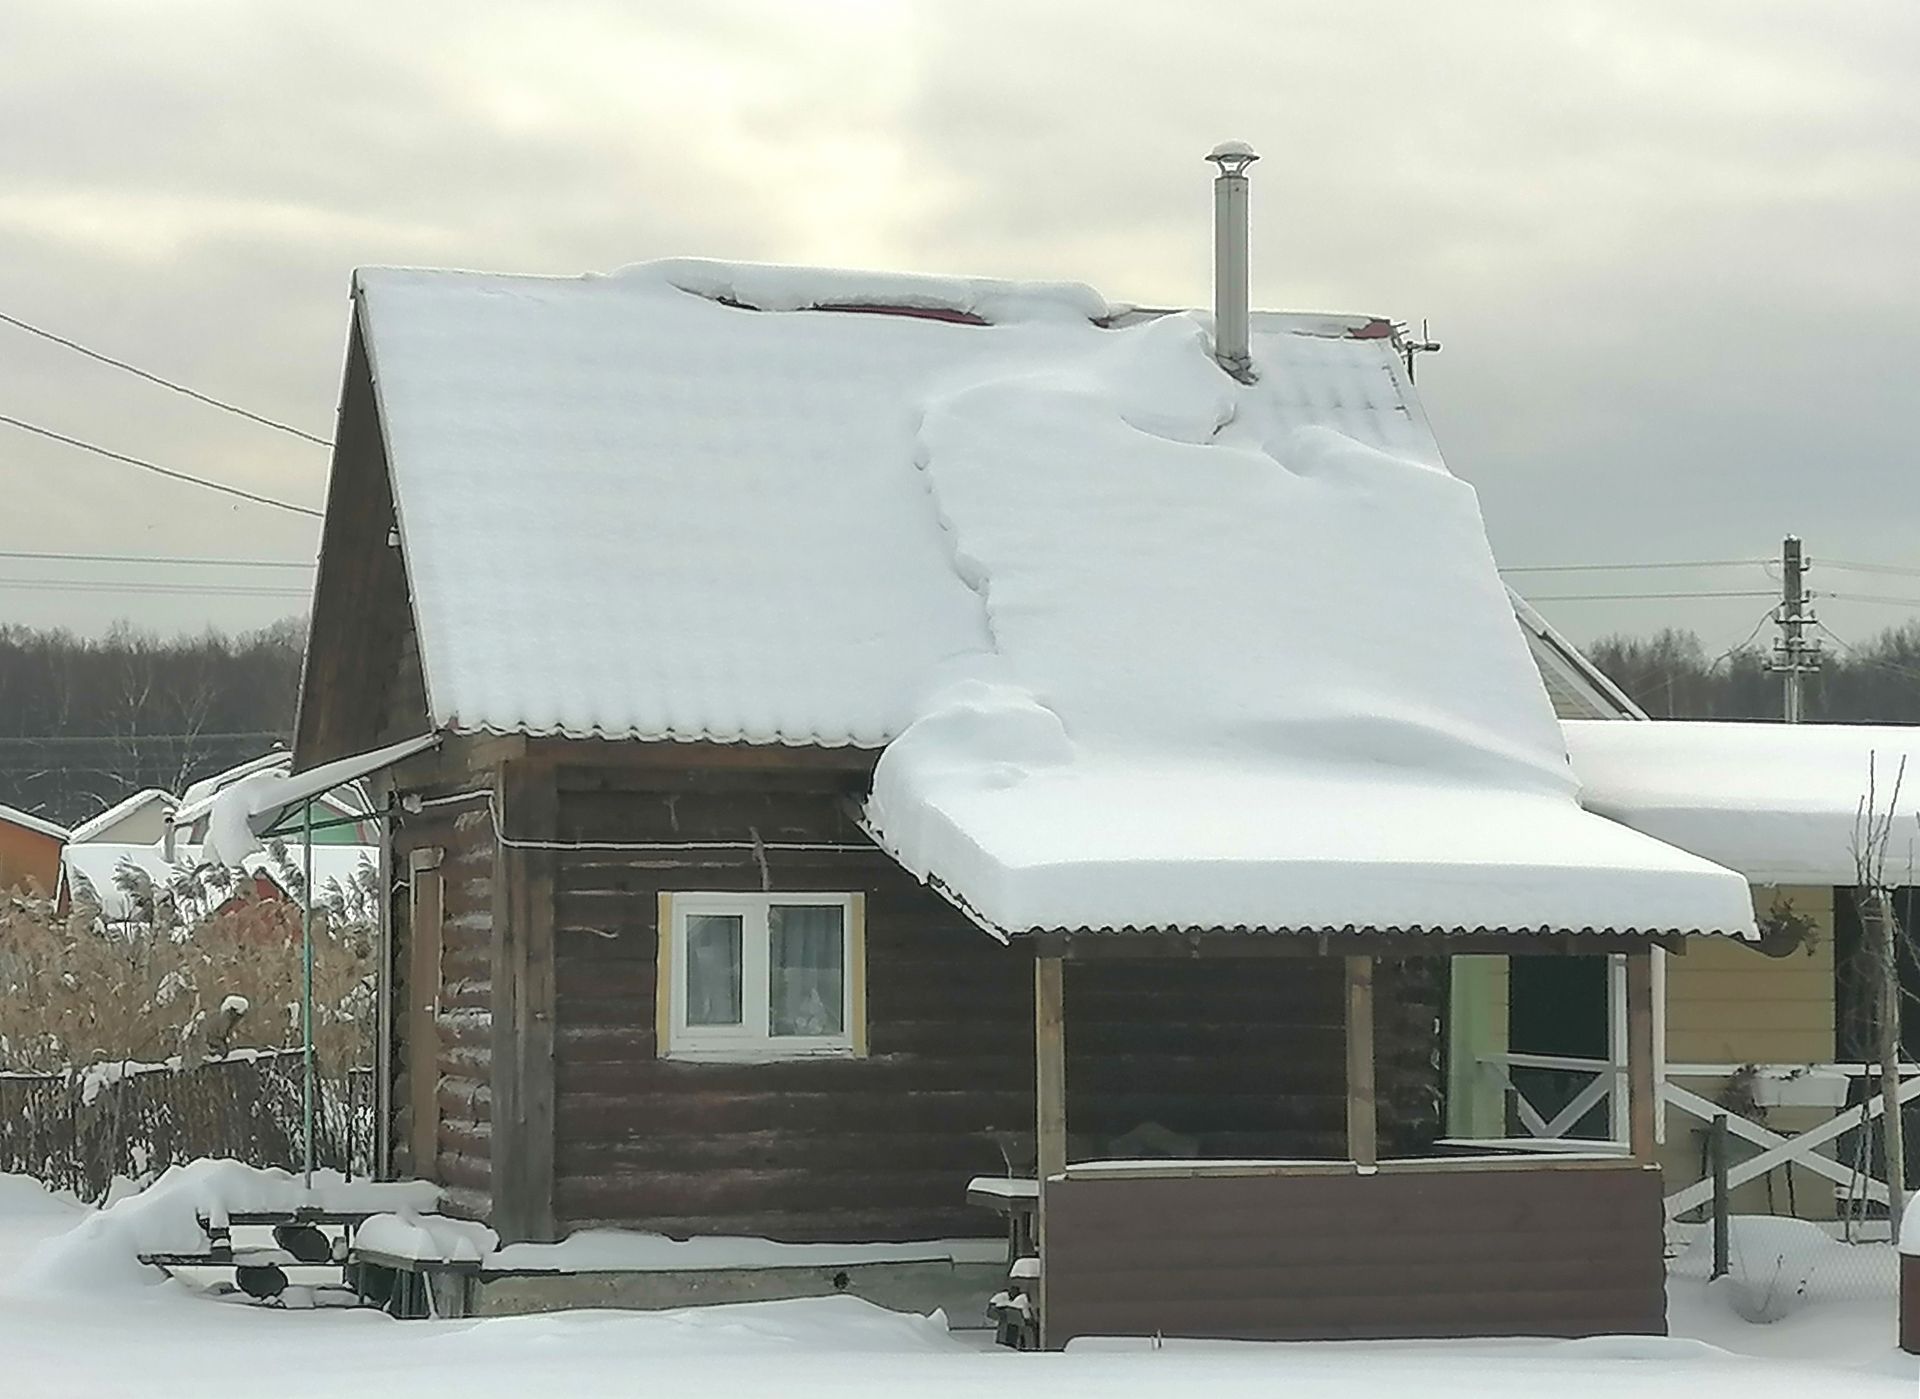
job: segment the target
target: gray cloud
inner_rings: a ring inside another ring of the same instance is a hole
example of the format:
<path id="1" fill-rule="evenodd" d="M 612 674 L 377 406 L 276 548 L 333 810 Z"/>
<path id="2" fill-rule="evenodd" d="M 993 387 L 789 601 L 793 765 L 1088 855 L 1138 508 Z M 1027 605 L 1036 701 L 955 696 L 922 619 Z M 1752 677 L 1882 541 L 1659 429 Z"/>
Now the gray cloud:
<path id="1" fill-rule="evenodd" d="M 1912 525 L 1920 500 L 1905 406 L 1920 335 L 1920 279 L 1906 244 L 1920 221 L 1920 13 L 1905 3 L 1364 3 L 1124 7 L 1087 3 L 728 3 L 666 20 L 618 3 L 288 5 L 192 0 L 154 7 L 90 0 L 11 0 L 0 27 L 0 306 L 317 431 L 331 422 L 352 266 L 391 261 L 568 272 L 678 252 L 1077 278 L 1142 302 L 1205 303 L 1209 271 L 1206 147 L 1230 134 L 1257 144 L 1255 284 L 1263 304 L 1429 317 L 1446 350 L 1421 364 L 1422 388 L 1453 467 L 1478 485 L 1498 553 L 1512 563 L 1756 555 L 1792 527 L 1821 555 L 1917 564 Z M 0 438 L 0 546 L 298 557 L 312 549 L 313 529 L 11 434 Z M 317 503 L 324 455 L 6 332 L 0 335 L 0 409 L 171 464 Z M 119 614 L 162 627 L 260 623 L 285 609 L 284 599 L 0 590 L 0 616 L 94 627 Z M 1679 618 L 1728 644 L 1749 628 L 1759 602 L 1549 605 L 1576 636 Z M 1609 592 L 1653 586 L 1645 575 L 1601 575 L 1539 586 L 1537 592 Z M 1908 614 L 1834 602 L 1825 615 L 1854 635 Z M 1675 580 L 1697 588 L 1767 587 L 1758 569 Z"/>

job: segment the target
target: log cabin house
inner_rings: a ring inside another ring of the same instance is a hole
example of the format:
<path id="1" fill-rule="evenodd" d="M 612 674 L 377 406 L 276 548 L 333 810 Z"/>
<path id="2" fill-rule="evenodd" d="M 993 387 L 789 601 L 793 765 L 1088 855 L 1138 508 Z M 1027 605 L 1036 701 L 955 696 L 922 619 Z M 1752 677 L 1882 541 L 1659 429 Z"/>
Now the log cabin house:
<path id="1" fill-rule="evenodd" d="M 382 1050 L 389 1169 L 442 1182 L 450 1207 L 523 1242 L 601 1228 L 852 1245 L 990 1235 L 1000 1226 L 965 1200 L 975 1176 L 1035 1178 L 1045 1343 L 1103 1330 L 1232 1337 L 1556 1333 L 1664 1329 L 1658 1177 L 1641 1129 L 1630 1157 L 1443 1155 L 1443 1009 L 1452 954 L 1626 955 L 1643 1039 L 1651 947 L 1691 934 L 1751 931 L 1740 878 L 1580 809 L 1547 693 L 1493 564 L 1472 490 L 1445 471 L 1388 323 L 1368 317 L 1245 315 L 1206 318 L 1112 305 L 1086 287 L 672 261 L 578 279 L 381 270 L 359 272 L 291 777 L 253 791 L 240 813 L 258 832 L 301 795 L 366 776 L 388 817 L 384 854 L 393 895 Z"/>

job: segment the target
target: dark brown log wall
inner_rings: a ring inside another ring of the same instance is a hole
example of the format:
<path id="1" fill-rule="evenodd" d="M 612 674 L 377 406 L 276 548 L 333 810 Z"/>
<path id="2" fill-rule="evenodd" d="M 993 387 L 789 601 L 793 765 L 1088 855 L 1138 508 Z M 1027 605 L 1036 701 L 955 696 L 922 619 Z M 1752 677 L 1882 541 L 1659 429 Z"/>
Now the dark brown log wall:
<path id="1" fill-rule="evenodd" d="M 1275 1176 L 1187 1179 L 1058 1181 L 1047 1204 L 1046 1323 L 1049 1347 L 1086 1335 L 1145 1335 L 1245 1339 L 1341 1339 L 1532 1335 L 1665 1334 L 1662 1183 L 1658 1170 L 1623 1164 L 1592 1169 L 1389 1170 L 1373 1175 Z"/>
<path id="2" fill-rule="evenodd" d="M 390 860 L 397 886 L 394 955 L 392 1129 L 396 1173 L 437 1180 L 448 1188 L 451 1211 L 481 1220 L 491 1216 L 493 967 L 496 852 L 489 812 L 483 802 L 469 802 L 402 816 L 394 822 Z M 443 905 L 435 1072 L 439 1118 L 437 1158 L 431 1163 L 412 1160 L 412 1081 L 417 1069 L 408 1010 L 419 997 L 409 978 L 412 930 L 404 922 L 409 855 L 415 850 L 439 850 Z M 399 790 L 429 798 L 488 787 L 492 781 L 491 754 L 474 751 L 470 740 L 451 739 L 442 751 L 413 760 L 397 774 Z"/>
<path id="3" fill-rule="evenodd" d="M 557 829 L 561 840 L 826 842 L 862 845 L 860 852 L 570 852 L 559 856 L 555 881 L 555 1209 L 562 1229 L 605 1225 L 802 1240 L 909 1239 L 994 1233 L 996 1220 L 962 1202 L 968 1178 L 1007 1169 L 1002 1144 L 1025 1166 L 1033 1128 L 1032 967 L 1026 948 L 1000 946 L 863 841 L 843 805 L 864 788 L 865 771 L 801 768 L 562 766 Z M 1289 958 L 1234 962 L 1073 965 L 1066 976 L 1069 1127 L 1075 1160 L 1110 1154 L 1114 1138 L 1148 1121 L 1194 1139 L 1205 1156 L 1344 1154 L 1344 1065 L 1338 961 Z M 755 1065 L 686 1064 L 659 1059 L 653 1039 L 658 893 L 766 888 L 866 894 L 869 1057 Z M 1393 1151 L 1431 1134 L 1437 1100 L 1432 1038 L 1441 984 L 1420 973 L 1385 973 L 1380 1033 L 1384 1144 Z"/>

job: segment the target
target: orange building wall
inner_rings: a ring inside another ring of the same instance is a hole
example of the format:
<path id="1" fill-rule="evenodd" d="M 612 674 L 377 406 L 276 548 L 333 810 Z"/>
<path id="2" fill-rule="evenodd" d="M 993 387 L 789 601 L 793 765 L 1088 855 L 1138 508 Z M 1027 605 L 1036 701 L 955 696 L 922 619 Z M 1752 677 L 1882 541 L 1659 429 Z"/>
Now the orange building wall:
<path id="1" fill-rule="evenodd" d="M 43 893 L 52 894 L 57 882 L 61 842 L 47 835 L 0 819 L 0 891 L 23 886 L 30 880 L 38 884 Z"/>

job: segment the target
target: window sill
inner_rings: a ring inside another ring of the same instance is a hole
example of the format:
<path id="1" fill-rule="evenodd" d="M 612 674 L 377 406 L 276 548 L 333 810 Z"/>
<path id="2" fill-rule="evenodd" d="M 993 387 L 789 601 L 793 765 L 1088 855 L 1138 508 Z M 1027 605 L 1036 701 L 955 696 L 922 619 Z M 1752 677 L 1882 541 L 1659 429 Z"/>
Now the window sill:
<path id="1" fill-rule="evenodd" d="M 660 1059 L 671 1062 L 720 1064 L 773 1063 L 828 1059 L 853 1059 L 865 1057 L 850 1045 L 794 1047 L 781 1047 L 766 1043 L 735 1045 L 710 1045 L 674 1047 L 659 1055 Z"/>

